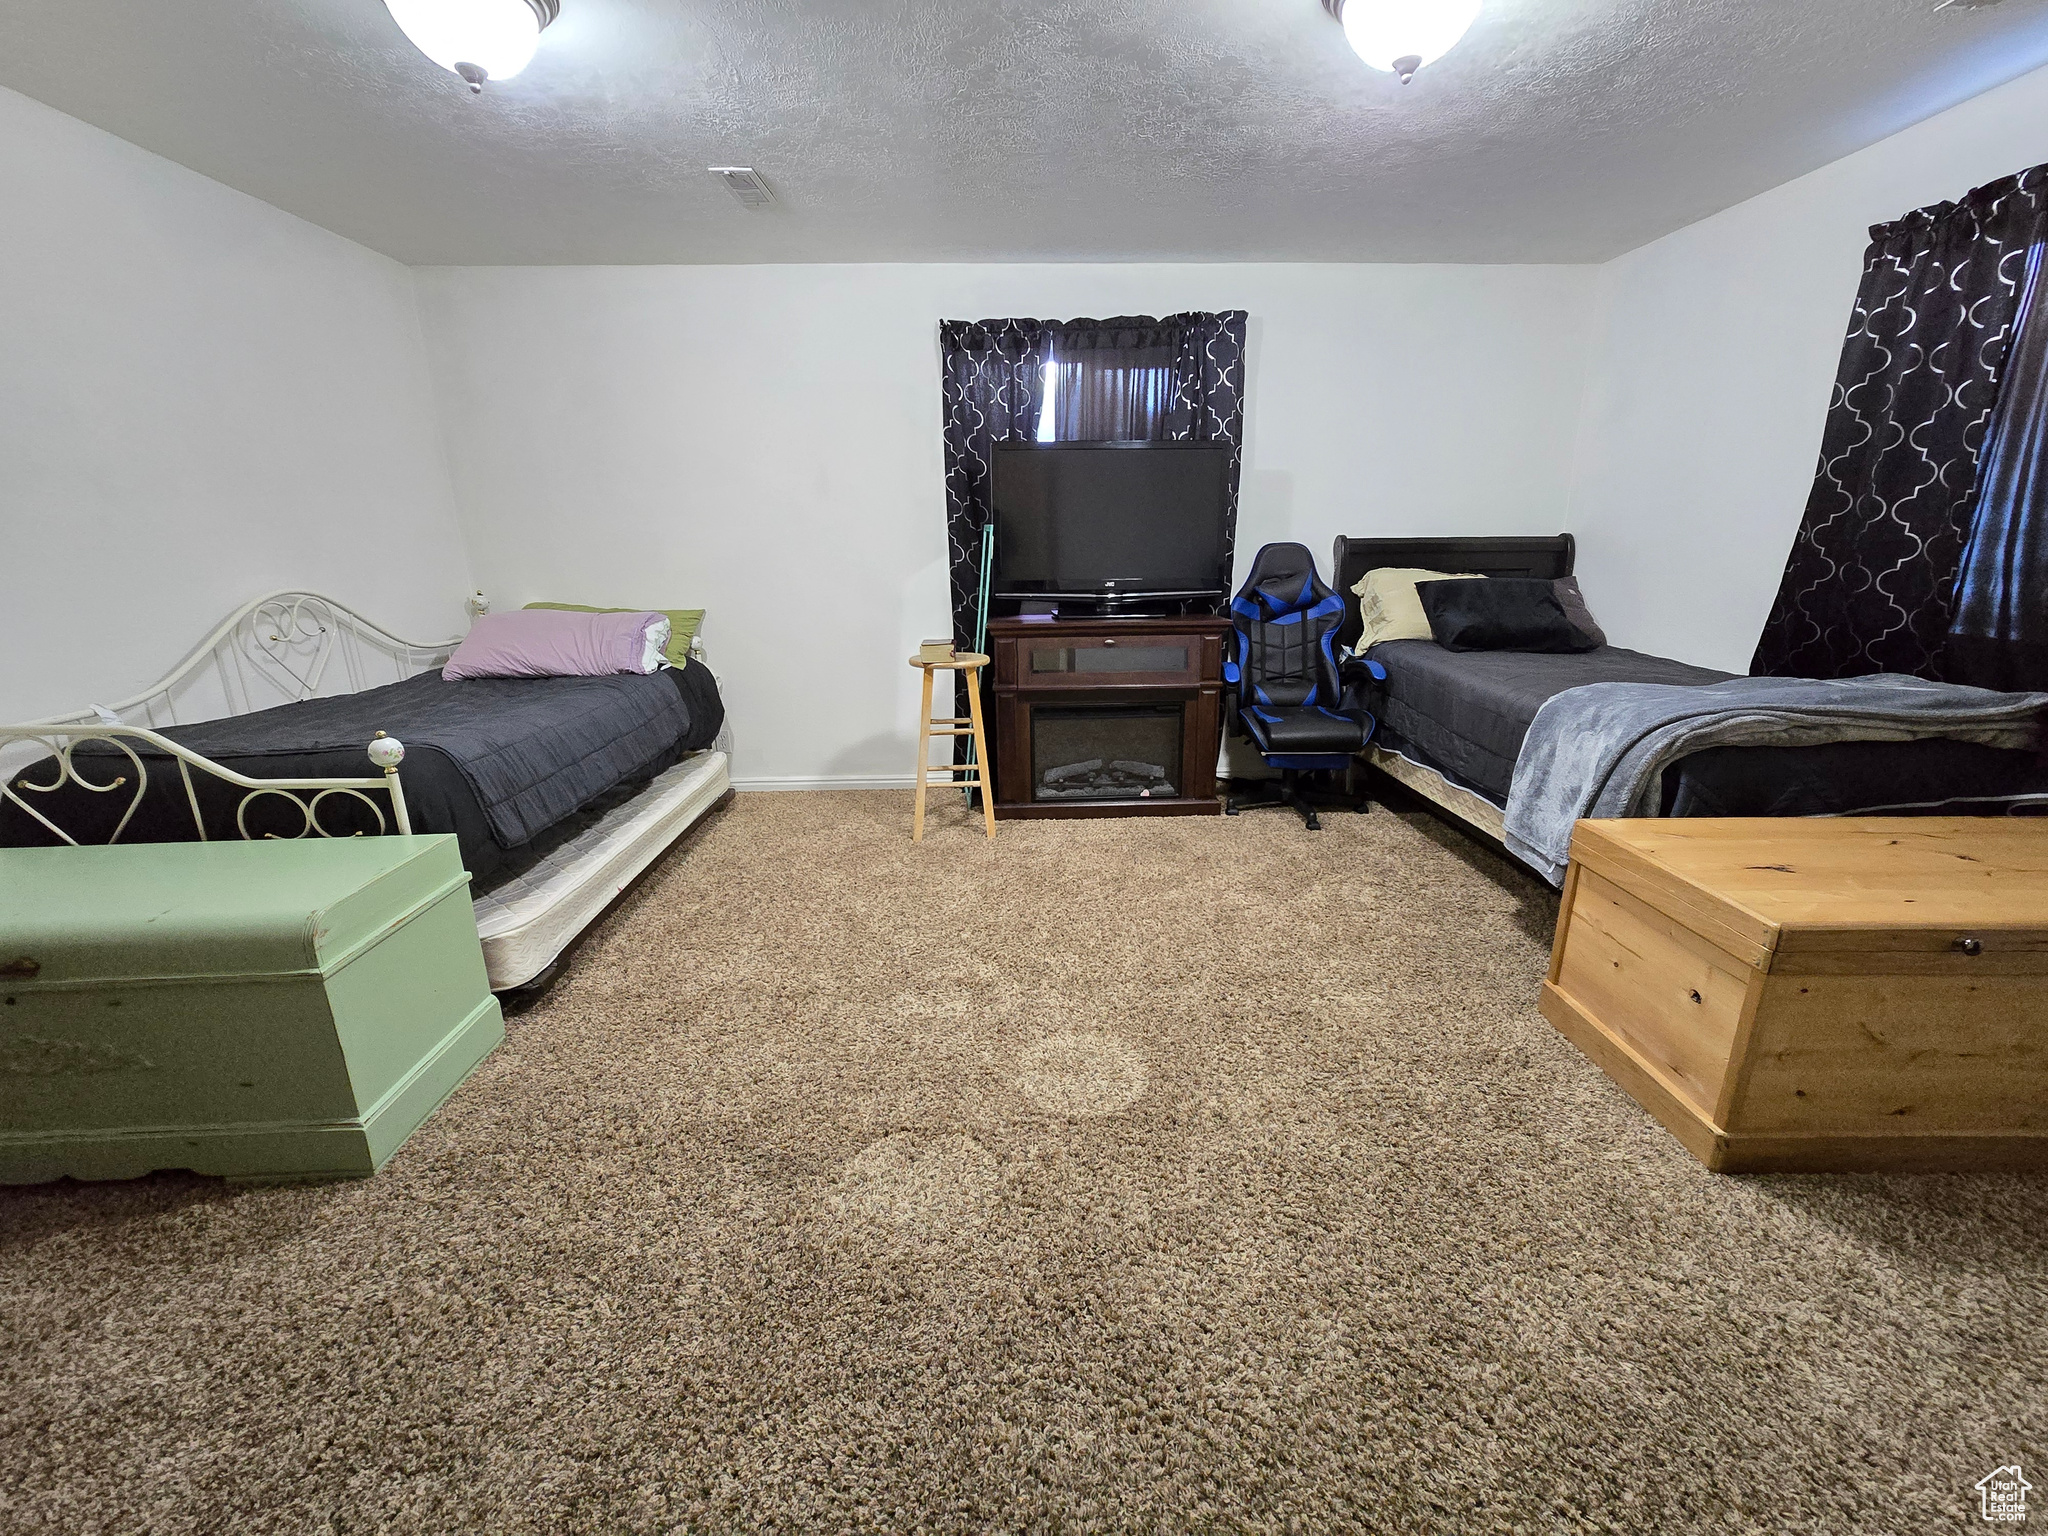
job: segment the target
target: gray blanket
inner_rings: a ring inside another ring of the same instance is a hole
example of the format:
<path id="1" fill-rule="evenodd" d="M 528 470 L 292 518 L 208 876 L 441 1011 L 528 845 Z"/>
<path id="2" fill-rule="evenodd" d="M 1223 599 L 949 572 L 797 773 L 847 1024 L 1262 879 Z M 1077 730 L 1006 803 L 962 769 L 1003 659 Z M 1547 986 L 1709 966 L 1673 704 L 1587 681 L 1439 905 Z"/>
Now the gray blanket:
<path id="1" fill-rule="evenodd" d="M 1501 803 L 1509 794 L 1522 741 L 1544 703 L 1564 690 L 1606 682 L 1643 682 L 1692 687 L 1725 681 L 1730 675 L 1605 645 L 1591 652 L 1558 654 L 1505 651 L 1452 653 L 1428 640 L 1394 640 L 1373 647 L 1370 656 L 1386 665 L 1388 675 L 1382 690 L 1381 726 L 1425 754 L 1433 766 L 1460 776 Z"/>
<path id="2" fill-rule="evenodd" d="M 1557 885 L 1562 883 L 1573 825 L 1580 819 L 1656 815 L 1664 769 L 1686 755 L 1717 746 L 1800 746 L 1849 741 L 1911 741 L 1942 737 L 2006 749 L 2035 745 L 2048 694 L 2006 694 L 1883 673 L 1833 682 L 1787 678 L 1739 678 L 1703 687 L 1631 683 L 1592 684 L 1557 694 L 1540 709 L 1520 749 L 1506 811 L 1506 846 Z"/>

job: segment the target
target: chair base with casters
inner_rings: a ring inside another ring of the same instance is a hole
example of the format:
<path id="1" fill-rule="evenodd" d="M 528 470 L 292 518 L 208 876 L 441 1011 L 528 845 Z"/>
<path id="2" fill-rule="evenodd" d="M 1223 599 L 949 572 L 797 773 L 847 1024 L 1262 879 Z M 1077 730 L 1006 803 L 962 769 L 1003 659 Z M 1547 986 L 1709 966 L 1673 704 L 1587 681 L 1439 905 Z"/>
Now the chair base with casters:
<path id="1" fill-rule="evenodd" d="M 1279 779 L 1263 781 L 1256 790 L 1243 796 L 1227 795 L 1223 813 L 1233 816 L 1252 810 L 1292 807 L 1303 819 L 1308 830 L 1321 830 L 1318 809 L 1335 809 L 1363 814 L 1370 811 L 1371 799 L 1363 794 L 1318 793 L 1304 784 L 1304 776 L 1327 772 L 1348 772 L 1355 764 L 1349 756 L 1333 755 L 1305 755 L 1289 760 L 1267 758 L 1269 765 L 1280 769 Z"/>
<path id="2" fill-rule="evenodd" d="M 1266 806 L 1288 805 L 1299 812 L 1309 830 L 1321 830 L 1315 806 L 1301 784 L 1303 774 L 1348 770 L 1373 736 L 1378 722 L 1364 701 L 1369 687 L 1386 676 L 1383 668 L 1368 659 L 1337 656 L 1335 634 L 1344 614 L 1343 601 L 1321 582 L 1308 549 L 1297 543 L 1265 545 L 1255 558 L 1249 578 L 1230 605 L 1235 637 L 1223 674 L 1231 693 L 1229 709 L 1265 763 L 1281 772 L 1279 789 L 1227 801 L 1226 815 Z M 1365 802 L 1351 801 L 1351 809 L 1366 810 Z"/>

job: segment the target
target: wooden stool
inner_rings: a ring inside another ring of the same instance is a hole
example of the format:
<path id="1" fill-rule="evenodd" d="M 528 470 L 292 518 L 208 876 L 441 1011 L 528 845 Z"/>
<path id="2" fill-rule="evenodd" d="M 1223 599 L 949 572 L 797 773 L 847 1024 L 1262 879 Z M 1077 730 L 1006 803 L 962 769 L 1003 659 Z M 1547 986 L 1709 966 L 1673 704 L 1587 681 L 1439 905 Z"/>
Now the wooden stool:
<path id="1" fill-rule="evenodd" d="M 995 836 L 992 793 L 987 777 L 987 753 L 977 675 L 990 658 L 976 653 L 958 653 L 948 660 L 932 662 L 910 657 L 910 665 L 923 671 L 920 737 L 916 783 L 913 841 L 923 840 L 928 773 L 946 772 L 948 785 L 980 788 L 988 840 Z M 931 717 L 935 672 L 939 670 L 965 671 L 970 714 L 966 717 Z M 933 765 L 929 763 L 929 741 L 933 737 L 972 736 L 976 761 L 969 765 Z M 968 773 L 968 778 L 952 777 Z"/>

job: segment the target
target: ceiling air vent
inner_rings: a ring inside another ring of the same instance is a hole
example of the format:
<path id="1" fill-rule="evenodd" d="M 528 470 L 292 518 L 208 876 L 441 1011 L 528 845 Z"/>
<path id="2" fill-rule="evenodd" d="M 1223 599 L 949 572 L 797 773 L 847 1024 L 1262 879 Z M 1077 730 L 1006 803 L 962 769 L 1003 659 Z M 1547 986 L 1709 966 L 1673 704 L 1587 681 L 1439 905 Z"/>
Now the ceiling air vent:
<path id="1" fill-rule="evenodd" d="M 764 177 L 751 167 L 726 166 L 708 168 L 711 174 L 719 178 L 727 188 L 744 207 L 761 208 L 772 205 L 776 199 Z"/>

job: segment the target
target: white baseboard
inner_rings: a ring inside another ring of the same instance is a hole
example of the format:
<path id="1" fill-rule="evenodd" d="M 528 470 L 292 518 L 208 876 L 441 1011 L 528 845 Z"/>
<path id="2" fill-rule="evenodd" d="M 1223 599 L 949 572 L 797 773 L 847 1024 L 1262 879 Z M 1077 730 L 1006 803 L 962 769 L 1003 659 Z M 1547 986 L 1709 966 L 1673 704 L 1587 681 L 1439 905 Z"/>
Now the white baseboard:
<path id="1" fill-rule="evenodd" d="M 734 778 L 731 782 L 733 789 L 743 792 L 776 791 L 814 791 L 872 789 L 908 789 L 914 787 L 914 775 L 880 777 L 788 777 Z M 933 789 L 945 787 L 935 778 L 931 783 Z"/>

